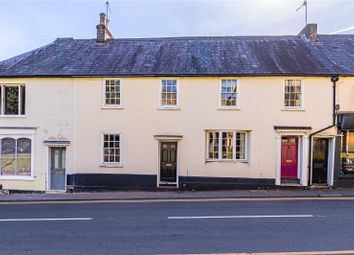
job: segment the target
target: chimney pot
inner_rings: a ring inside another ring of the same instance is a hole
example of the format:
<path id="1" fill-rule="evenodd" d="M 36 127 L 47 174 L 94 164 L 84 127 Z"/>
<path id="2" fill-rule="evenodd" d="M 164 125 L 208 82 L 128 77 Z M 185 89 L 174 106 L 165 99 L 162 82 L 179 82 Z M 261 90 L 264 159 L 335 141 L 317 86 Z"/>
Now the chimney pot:
<path id="1" fill-rule="evenodd" d="M 317 24 L 311 23 L 313 24 L 307 24 L 303 29 L 298 35 L 300 36 L 304 36 L 308 41 L 312 43 L 316 43 L 317 41 L 318 34 L 317 29 Z"/>
<path id="2" fill-rule="evenodd" d="M 106 14 L 104 13 L 100 13 L 100 25 L 106 25 L 106 19 L 107 21 L 106 17 Z"/>
<path id="3" fill-rule="evenodd" d="M 100 24 L 96 26 L 97 32 L 97 43 L 103 43 L 108 39 L 112 39 L 113 37 L 111 33 L 108 28 L 109 21 L 107 18 L 105 13 L 100 13 Z"/>

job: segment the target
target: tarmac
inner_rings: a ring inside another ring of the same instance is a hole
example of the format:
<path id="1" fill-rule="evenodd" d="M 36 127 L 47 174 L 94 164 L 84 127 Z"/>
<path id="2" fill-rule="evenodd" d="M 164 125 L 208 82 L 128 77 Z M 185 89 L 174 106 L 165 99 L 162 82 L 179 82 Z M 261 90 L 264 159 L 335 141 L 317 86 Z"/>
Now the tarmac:
<path id="1" fill-rule="evenodd" d="M 36 193 L 12 193 L 8 194 L 0 192 L 0 202 L 13 202 L 46 201 L 75 201 L 120 200 L 152 200 L 191 199 L 234 199 L 238 198 L 243 199 L 281 198 L 347 198 L 354 197 L 354 189 L 330 189 L 286 189 L 264 190 L 230 190 L 208 191 L 155 191 L 136 191 L 130 190 L 126 191 L 104 192 L 85 192 L 63 193 L 58 192 Z"/>

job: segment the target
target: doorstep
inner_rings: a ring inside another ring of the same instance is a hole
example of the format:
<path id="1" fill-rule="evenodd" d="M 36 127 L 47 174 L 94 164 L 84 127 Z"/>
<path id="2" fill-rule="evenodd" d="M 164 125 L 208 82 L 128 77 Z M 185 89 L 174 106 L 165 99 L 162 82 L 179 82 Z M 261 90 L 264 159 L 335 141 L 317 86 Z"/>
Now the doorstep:
<path id="1" fill-rule="evenodd" d="M 285 187 L 292 188 L 304 188 L 306 187 L 299 183 L 282 183 L 281 182 L 280 187 L 284 187 L 287 188 Z"/>

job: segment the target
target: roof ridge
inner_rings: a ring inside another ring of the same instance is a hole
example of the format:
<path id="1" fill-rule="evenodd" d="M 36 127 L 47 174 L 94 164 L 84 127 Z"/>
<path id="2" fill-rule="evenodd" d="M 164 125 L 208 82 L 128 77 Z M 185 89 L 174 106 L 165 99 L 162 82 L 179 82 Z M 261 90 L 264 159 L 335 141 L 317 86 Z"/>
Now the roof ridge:
<path id="1" fill-rule="evenodd" d="M 176 36 L 150 37 L 133 37 L 121 38 L 107 39 L 107 41 L 131 40 L 176 40 L 197 39 L 236 39 L 257 38 L 302 38 L 296 35 L 243 35 L 241 36 L 180 36 L 174 37 Z M 87 41 L 96 40 L 96 38 L 84 39 L 82 39 L 78 38 L 73 40 L 78 40 Z M 64 40 L 71 40 L 74 38 L 59 38 L 57 39 Z"/>

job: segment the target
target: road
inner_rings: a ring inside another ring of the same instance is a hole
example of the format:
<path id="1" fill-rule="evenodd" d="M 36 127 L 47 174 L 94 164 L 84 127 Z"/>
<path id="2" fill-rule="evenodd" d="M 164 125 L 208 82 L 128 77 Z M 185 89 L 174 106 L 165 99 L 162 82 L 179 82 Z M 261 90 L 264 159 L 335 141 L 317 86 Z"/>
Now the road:
<path id="1" fill-rule="evenodd" d="M 92 203 L 88 202 L 62 202 L 45 204 L 0 203 L 0 255 L 33 254 L 37 255 L 76 254 L 94 255 L 109 254 L 171 254 L 252 253 L 261 253 L 319 251 L 326 251 L 332 254 L 343 254 L 351 250 L 354 255 L 354 200 L 335 200 L 272 200 L 246 201 L 242 200 L 218 201 L 165 201 L 109 202 Z"/>

